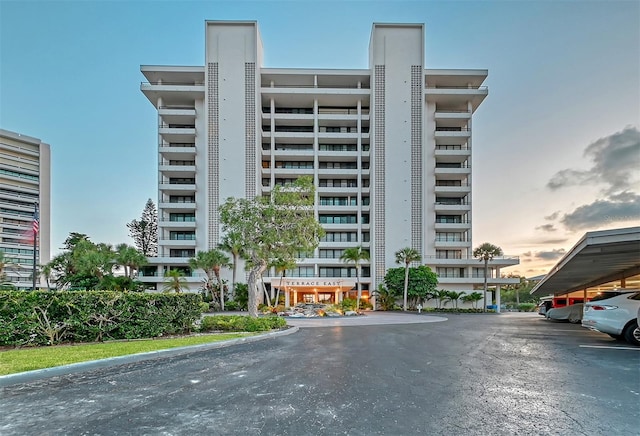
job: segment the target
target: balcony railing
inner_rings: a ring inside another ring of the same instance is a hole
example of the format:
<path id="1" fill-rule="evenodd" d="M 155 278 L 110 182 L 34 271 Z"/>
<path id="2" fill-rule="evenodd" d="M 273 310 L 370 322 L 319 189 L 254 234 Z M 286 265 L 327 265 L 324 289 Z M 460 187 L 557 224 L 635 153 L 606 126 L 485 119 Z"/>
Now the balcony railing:
<path id="1" fill-rule="evenodd" d="M 203 86 L 205 82 L 174 82 L 160 81 L 157 81 L 153 82 L 141 82 L 141 86 L 144 85 L 165 85 L 184 86 Z"/>

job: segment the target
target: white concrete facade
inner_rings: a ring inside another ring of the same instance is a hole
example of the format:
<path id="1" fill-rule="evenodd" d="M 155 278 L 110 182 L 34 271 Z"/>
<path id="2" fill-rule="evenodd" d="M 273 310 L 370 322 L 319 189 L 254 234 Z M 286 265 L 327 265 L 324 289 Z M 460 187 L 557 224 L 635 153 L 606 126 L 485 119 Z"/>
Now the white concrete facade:
<path id="1" fill-rule="evenodd" d="M 27 234 L 32 228 L 34 213 L 34 204 L 39 202 L 39 230 L 36 254 L 36 265 L 43 265 L 50 262 L 50 146 L 39 139 L 6 130 L 0 129 L 0 249 L 4 254 L 6 281 L 20 289 L 31 289 L 33 285 L 33 245 Z M 42 287 L 42 281 L 37 279 L 36 286 Z"/>
<path id="2" fill-rule="evenodd" d="M 429 70 L 424 66 L 424 24 L 373 24 L 370 42 L 368 70 L 268 68 L 262 67 L 263 49 L 256 21 L 207 21 L 205 25 L 206 45 L 204 67 L 141 66 L 146 81 L 140 89 L 158 110 L 159 192 L 159 257 L 151 262 L 159 267 L 141 280 L 161 284 L 163 272 L 168 266 L 185 267 L 195 252 L 216 247 L 221 238 L 218 207 L 228 197 L 251 197 L 268 194 L 275 186 L 288 184 L 301 175 L 312 176 L 317 188 L 315 214 L 328 233 L 312 257 L 298 260 L 298 268 L 287 272 L 287 277 L 354 279 L 356 270 L 338 259 L 345 248 L 361 245 L 370 251 L 371 261 L 363 265 L 361 279 L 365 290 L 375 290 L 389 268 L 395 267 L 395 252 L 408 246 L 422 253 L 423 262 L 440 275 L 439 288 L 469 292 L 484 283 L 482 264 L 472 257 L 471 117 L 489 92 L 483 84 L 487 70 Z M 513 283 L 514 279 L 500 279 L 499 268 L 519 263 L 515 257 L 492 260 L 490 285 Z M 203 278 L 196 271 L 189 280 L 196 288 Z"/>

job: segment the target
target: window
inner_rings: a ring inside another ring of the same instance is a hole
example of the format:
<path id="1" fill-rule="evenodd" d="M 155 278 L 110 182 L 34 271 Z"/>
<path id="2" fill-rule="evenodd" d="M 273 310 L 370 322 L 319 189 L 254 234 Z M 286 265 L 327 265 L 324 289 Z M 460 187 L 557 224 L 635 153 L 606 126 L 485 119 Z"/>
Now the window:
<path id="1" fill-rule="evenodd" d="M 169 221 L 174 222 L 195 222 L 195 213 L 171 213 L 169 216 Z"/>
<path id="2" fill-rule="evenodd" d="M 327 232 L 323 238 L 321 238 L 321 242 L 357 242 L 357 236 L 356 232 Z"/>
<path id="3" fill-rule="evenodd" d="M 195 232 L 193 231 L 171 231 L 170 234 L 170 240 L 195 240 Z"/>
<path id="4" fill-rule="evenodd" d="M 319 215 L 319 222 L 322 224 L 356 224 L 356 215 Z"/>
<path id="5" fill-rule="evenodd" d="M 195 178 L 170 178 L 169 180 L 169 184 L 195 184 Z"/>
<path id="6" fill-rule="evenodd" d="M 195 203 L 195 196 L 173 196 L 173 195 L 169 197 L 169 203 Z"/>
<path id="7" fill-rule="evenodd" d="M 186 258 L 190 258 L 195 256 L 195 250 L 193 249 L 171 249 L 170 252 L 170 257 Z"/>

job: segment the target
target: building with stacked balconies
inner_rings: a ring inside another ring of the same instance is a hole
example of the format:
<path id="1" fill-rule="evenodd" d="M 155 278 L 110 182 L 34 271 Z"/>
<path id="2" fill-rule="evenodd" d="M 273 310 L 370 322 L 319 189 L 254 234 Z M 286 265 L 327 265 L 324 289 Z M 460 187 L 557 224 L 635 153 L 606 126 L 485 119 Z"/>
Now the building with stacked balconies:
<path id="1" fill-rule="evenodd" d="M 50 262 L 50 146 L 39 139 L 6 130 L 0 129 L 0 250 L 3 254 L 2 283 L 4 287 L 12 286 L 21 289 L 31 289 L 33 285 L 34 257 L 36 266 Z M 36 202 L 38 206 L 38 223 L 35 235 L 35 256 L 34 252 L 34 215 Z M 41 281 L 37 276 L 36 287 L 41 286 Z"/>
<path id="2" fill-rule="evenodd" d="M 422 254 L 422 262 L 439 274 L 439 288 L 470 292 L 484 283 L 484 266 L 472 257 L 472 116 L 487 95 L 486 70 L 437 70 L 424 68 L 424 24 L 373 24 L 369 53 L 369 69 L 318 69 L 266 68 L 262 66 L 263 47 L 256 21 L 206 21 L 205 26 L 206 41 L 205 66 L 141 66 L 145 81 L 140 89 L 157 110 L 159 170 L 159 253 L 140 279 L 159 289 L 167 268 L 182 268 L 194 289 L 201 285 L 202 273 L 188 269 L 188 261 L 197 251 L 215 248 L 222 238 L 218 207 L 228 197 L 268 196 L 274 186 L 284 186 L 301 176 L 312 176 L 316 186 L 315 214 L 327 233 L 312 256 L 298 260 L 296 269 L 287 271 L 283 280 L 272 270 L 264 280 L 268 287 L 283 289 L 287 305 L 303 301 L 337 301 L 355 292 L 356 268 L 339 260 L 346 247 L 361 246 L 370 251 L 370 261 L 363 263 L 361 277 L 365 299 L 381 283 L 388 268 L 396 267 L 395 252 L 409 246 Z M 515 280 L 500 277 L 500 268 L 518 264 L 516 257 L 502 257 L 491 260 L 489 284 L 499 286 Z"/>

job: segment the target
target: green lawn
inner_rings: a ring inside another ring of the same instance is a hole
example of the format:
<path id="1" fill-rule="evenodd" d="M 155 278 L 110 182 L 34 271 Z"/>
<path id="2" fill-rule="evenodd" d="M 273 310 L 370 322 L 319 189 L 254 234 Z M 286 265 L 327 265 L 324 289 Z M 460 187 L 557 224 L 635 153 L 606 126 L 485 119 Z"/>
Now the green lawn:
<path id="1" fill-rule="evenodd" d="M 178 338 L 107 342 L 91 344 L 71 345 L 61 345 L 57 346 L 14 349 L 0 351 L 0 375 L 5 375 L 39 369 L 49 368 L 57 366 L 106 358 L 186 346 L 227 340 L 255 335 L 255 333 L 227 333 L 223 334 L 211 334 Z"/>

